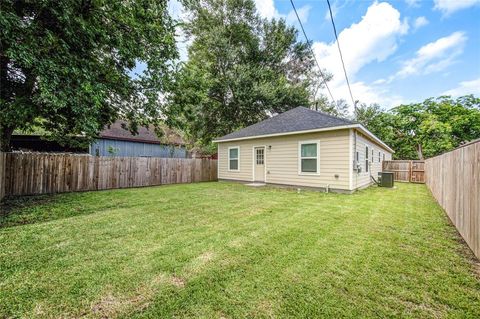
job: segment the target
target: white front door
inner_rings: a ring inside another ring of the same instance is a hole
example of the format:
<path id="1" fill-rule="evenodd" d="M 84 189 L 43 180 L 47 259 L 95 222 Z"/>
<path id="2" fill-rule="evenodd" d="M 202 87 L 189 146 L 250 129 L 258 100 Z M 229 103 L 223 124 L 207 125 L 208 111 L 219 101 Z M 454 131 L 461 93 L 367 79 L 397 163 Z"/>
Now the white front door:
<path id="1" fill-rule="evenodd" d="M 265 182 L 265 147 L 255 147 L 254 150 L 254 180 L 257 182 Z"/>

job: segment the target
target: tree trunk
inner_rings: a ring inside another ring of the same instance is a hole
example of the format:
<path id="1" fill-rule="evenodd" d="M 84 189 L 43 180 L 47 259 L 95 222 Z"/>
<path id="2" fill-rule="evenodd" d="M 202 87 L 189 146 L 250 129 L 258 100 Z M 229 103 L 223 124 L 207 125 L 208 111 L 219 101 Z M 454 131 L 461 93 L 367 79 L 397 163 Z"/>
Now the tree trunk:
<path id="1" fill-rule="evenodd" d="M 5 152 L 9 152 L 11 149 L 10 140 L 11 142 L 11 136 L 14 130 L 14 127 L 8 127 L 0 126 L 0 151 Z"/>
<path id="2" fill-rule="evenodd" d="M 419 160 L 423 160 L 424 159 L 423 156 L 423 151 L 421 143 L 420 143 L 418 144 L 417 145 L 417 153 Z"/>

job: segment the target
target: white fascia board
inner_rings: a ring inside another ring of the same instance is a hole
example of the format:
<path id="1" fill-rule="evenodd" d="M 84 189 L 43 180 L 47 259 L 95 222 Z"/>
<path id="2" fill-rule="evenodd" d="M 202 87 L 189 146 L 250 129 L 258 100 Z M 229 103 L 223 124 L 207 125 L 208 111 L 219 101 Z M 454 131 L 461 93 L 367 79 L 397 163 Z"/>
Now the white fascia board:
<path id="1" fill-rule="evenodd" d="M 393 153 L 395 153 L 395 151 L 377 137 L 361 124 L 357 124 L 358 127 L 357 128 L 371 138 L 376 142 L 381 145 L 389 151 Z"/>

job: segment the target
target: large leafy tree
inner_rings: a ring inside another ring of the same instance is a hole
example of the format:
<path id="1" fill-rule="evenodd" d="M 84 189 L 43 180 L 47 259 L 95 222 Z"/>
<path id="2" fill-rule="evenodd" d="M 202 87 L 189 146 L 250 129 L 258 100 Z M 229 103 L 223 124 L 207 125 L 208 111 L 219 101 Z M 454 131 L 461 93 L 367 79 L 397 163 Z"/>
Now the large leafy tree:
<path id="1" fill-rule="evenodd" d="M 314 101 L 313 108 L 319 111 L 335 116 L 345 118 L 350 118 L 349 110 L 349 106 L 346 100 L 342 99 L 335 101 L 337 102 L 330 101 L 326 95 L 321 95 Z"/>
<path id="2" fill-rule="evenodd" d="M 161 98 L 171 72 L 171 60 L 177 56 L 174 38 L 174 22 L 167 13 L 167 1 L 146 0 L 124 1 L 90 0 L 51 0 L 25 1 L 1 0 L 0 27 L 0 85 L 0 141 L 2 150 L 8 150 L 10 137 L 14 129 L 27 129 L 33 125 L 39 126 L 51 133 L 52 137 L 60 141 L 71 135 L 82 135 L 89 139 L 93 138 L 104 125 L 112 122 L 119 116 L 130 120 L 130 129 L 135 131 L 137 124 L 158 123 Z M 147 69 L 141 74 L 133 77 L 131 73 L 137 63 L 143 63 Z"/>
<path id="3" fill-rule="evenodd" d="M 185 64 L 180 66 L 169 100 L 168 112 L 170 124 L 180 127 L 194 140 L 206 146 L 214 138 L 262 120 L 275 113 L 279 113 L 300 105 L 308 105 L 311 97 L 313 85 L 318 83 L 318 75 L 315 71 L 313 58 L 309 52 L 308 44 L 298 40 L 296 30 L 286 24 L 284 20 L 264 20 L 259 17 L 252 0 L 204 0 L 187 6 L 191 19 L 185 24 L 185 33 L 193 40 L 189 49 L 189 59 Z"/>
<path id="4" fill-rule="evenodd" d="M 431 157 L 459 146 L 465 142 L 480 138 L 480 99 L 470 94 L 456 99 L 446 96 L 435 98 L 430 98 L 420 103 L 415 103 L 398 106 L 388 111 L 383 110 L 379 105 L 359 105 L 354 116 L 356 120 L 363 124 L 376 135 L 392 147 L 397 152 L 393 155 L 399 159 L 421 159 Z"/>

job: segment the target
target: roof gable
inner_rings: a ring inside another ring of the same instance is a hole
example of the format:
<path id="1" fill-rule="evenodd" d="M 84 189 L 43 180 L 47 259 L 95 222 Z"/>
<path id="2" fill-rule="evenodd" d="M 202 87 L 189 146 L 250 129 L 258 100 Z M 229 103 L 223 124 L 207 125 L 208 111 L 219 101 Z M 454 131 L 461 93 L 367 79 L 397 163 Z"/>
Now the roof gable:
<path id="1" fill-rule="evenodd" d="M 288 133 L 300 131 L 305 131 L 314 129 L 331 128 L 341 126 L 356 124 L 355 122 L 337 117 L 321 112 L 316 111 L 303 107 L 298 107 L 252 125 L 219 138 L 215 141 L 220 141 L 241 138 L 267 135 L 274 134 Z"/>

